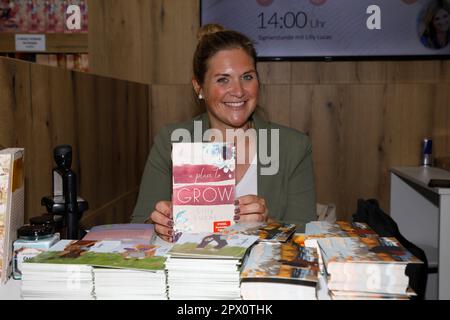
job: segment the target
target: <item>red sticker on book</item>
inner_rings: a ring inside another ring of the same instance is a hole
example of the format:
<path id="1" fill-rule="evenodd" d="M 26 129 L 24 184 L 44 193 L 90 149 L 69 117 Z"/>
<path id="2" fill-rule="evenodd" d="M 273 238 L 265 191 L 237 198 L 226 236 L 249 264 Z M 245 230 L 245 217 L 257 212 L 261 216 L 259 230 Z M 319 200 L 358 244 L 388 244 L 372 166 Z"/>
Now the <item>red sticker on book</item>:
<path id="1" fill-rule="evenodd" d="M 214 222 L 214 231 L 212 232 L 219 232 L 228 227 L 231 225 L 231 221 L 218 221 Z"/>

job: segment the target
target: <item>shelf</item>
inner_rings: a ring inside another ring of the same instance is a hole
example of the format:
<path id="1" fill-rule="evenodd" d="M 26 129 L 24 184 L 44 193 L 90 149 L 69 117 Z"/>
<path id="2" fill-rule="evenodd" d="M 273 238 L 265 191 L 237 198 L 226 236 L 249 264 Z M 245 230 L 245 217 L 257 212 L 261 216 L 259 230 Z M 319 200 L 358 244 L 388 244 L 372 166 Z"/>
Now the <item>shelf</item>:
<path id="1" fill-rule="evenodd" d="M 46 34 L 46 44 L 47 50 L 44 52 L 42 51 L 34 53 L 88 53 L 88 33 L 56 33 L 54 34 Z M 15 47 L 15 34 L 11 33 L 0 33 L 0 53 L 12 53 L 16 52 Z"/>
<path id="2" fill-rule="evenodd" d="M 449 171 L 434 167 L 425 167 L 422 166 L 418 167 L 395 167 L 391 169 L 391 172 L 402 178 L 409 180 L 424 188 L 436 193 L 440 195 L 446 195 L 450 194 L 450 188 L 431 188 L 427 185 L 431 179 L 450 179 L 450 173 Z"/>

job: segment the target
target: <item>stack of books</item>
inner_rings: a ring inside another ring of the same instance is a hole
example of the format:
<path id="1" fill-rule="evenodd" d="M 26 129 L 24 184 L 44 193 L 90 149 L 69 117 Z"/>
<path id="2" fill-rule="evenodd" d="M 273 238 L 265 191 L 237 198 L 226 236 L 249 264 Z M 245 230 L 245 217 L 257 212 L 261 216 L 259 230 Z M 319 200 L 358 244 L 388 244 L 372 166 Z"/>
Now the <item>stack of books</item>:
<path id="1" fill-rule="evenodd" d="M 409 277 L 405 274 L 406 266 L 410 263 L 422 263 L 401 245 L 395 238 L 379 237 L 367 224 L 354 222 L 352 223 L 339 221 L 334 224 L 316 221 L 307 224 L 304 239 L 305 246 L 318 248 L 321 271 L 325 278 L 330 297 L 334 299 L 408 299 L 415 294 L 409 287 Z"/>
<path id="2" fill-rule="evenodd" d="M 246 300 L 276 300 L 280 299 L 297 300 L 316 300 L 316 289 L 318 281 L 318 277 L 319 265 L 317 251 L 315 248 L 309 248 L 301 246 L 294 242 L 282 243 L 261 242 L 252 248 L 249 256 L 245 261 L 241 275 L 241 290 L 242 298 Z"/>
<path id="3" fill-rule="evenodd" d="M 24 264 L 22 271 L 23 272 L 21 290 L 21 295 L 23 299 L 28 300 L 94 300 L 92 275 L 92 267 L 81 265 L 62 265 L 42 264 L 29 268 L 30 264 Z"/>
<path id="4" fill-rule="evenodd" d="M 42 253 L 30 260 L 24 262 L 22 266 L 22 274 L 21 295 L 23 299 L 30 300 L 52 300 L 56 299 L 67 300 L 94 300 L 93 273 L 93 267 L 86 264 L 77 264 L 66 262 L 74 259 L 82 254 L 85 246 L 89 246 L 89 243 L 80 243 L 70 247 L 71 240 L 61 240 L 47 251 Z"/>
<path id="5" fill-rule="evenodd" d="M 119 269 L 115 268 L 104 268 L 94 267 L 93 271 L 94 277 L 94 288 L 96 300 L 115 300 L 119 299 L 142 300 L 163 300 L 167 299 L 166 281 L 165 272 L 162 265 L 154 270 Z M 110 224 L 92 227 L 83 239 L 84 240 L 115 241 L 120 240 L 124 249 L 129 258 L 131 257 L 139 259 L 154 255 L 159 256 L 163 256 L 168 249 L 162 244 L 153 246 L 152 244 L 156 235 L 152 224 Z"/>
<path id="6" fill-rule="evenodd" d="M 26 299 L 30 298 L 69 299 L 167 299 L 166 277 L 164 269 L 166 248 L 162 248 L 155 245 L 134 243 L 128 241 L 62 240 L 48 251 L 40 254 L 24 263 L 22 281 L 22 296 Z"/>
<path id="7" fill-rule="evenodd" d="M 97 300 L 167 300 L 166 279 L 164 268 L 163 270 L 148 271 L 125 269 L 97 268 L 93 268 L 94 278 L 94 293 Z"/>
<path id="8" fill-rule="evenodd" d="M 408 251 L 394 238 L 382 237 L 361 238 L 355 237 L 341 238 L 328 238 L 318 239 L 318 244 L 321 250 L 328 281 L 328 286 L 332 299 L 406 299 L 415 294 L 409 288 L 409 277 L 404 273 L 408 263 L 422 263 Z"/>
<path id="9" fill-rule="evenodd" d="M 214 233 L 207 233 L 195 234 L 183 233 L 175 245 L 169 250 L 166 264 L 168 289 L 170 300 L 180 300 L 184 299 L 193 300 L 201 299 L 202 300 L 210 299 L 221 300 L 237 300 L 241 299 L 240 290 L 240 268 L 244 257 L 248 249 L 258 240 L 257 236 L 242 235 L 238 234 L 229 235 L 225 235 Z"/>

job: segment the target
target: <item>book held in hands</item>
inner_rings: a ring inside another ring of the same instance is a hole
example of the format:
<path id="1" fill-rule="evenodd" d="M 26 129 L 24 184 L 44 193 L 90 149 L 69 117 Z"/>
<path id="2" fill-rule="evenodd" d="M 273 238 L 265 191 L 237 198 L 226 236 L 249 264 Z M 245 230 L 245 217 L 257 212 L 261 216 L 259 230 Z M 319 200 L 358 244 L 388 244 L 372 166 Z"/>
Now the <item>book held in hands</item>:
<path id="1" fill-rule="evenodd" d="M 182 233 L 219 232 L 234 223 L 235 177 L 235 146 L 230 143 L 174 143 L 172 150 L 173 174 L 173 193 L 172 197 L 175 240 L 179 238 Z"/>

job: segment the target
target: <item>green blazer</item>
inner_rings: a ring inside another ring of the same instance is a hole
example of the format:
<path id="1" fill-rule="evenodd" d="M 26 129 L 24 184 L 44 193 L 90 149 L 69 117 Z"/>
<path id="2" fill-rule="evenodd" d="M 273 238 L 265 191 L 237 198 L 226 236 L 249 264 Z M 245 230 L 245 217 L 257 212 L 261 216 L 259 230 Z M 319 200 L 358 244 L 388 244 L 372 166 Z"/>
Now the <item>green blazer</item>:
<path id="1" fill-rule="evenodd" d="M 253 114 L 254 128 L 258 131 L 258 142 L 262 131 L 268 132 L 269 150 L 271 149 L 271 129 L 279 129 L 279 161 L 265 166 L 261 159 L 258 155 L 258 195 L 266 200 L 269 212 L 269 216 L 279 221 L 297 224 L 299 232 L 303 232 L 305 223 L 316 220 L 315 184 L 314 179 L 311 142 L 307 136 L 294 129 L 264 121 L 260 116 Z M 171 133 L 178 128 L 188 129 L 194 140 L 194 121 L 201 121 L 203 133 L 209 126 L 208 115 L 204 113 L 189 121 L 175 125 L 168 125 L 162 128 L 156 137 L 145 167 L 141 182 L 138 199 L 132 217 L 132 223 L 142 223 L 147 219 L 158 201 L 171 199 L 172 191 Z M 274 175 L 261 175 L 261 169 L 278 165 L 278 172 Z M 270 151 L 263 153 L 271 155 Z"/>

